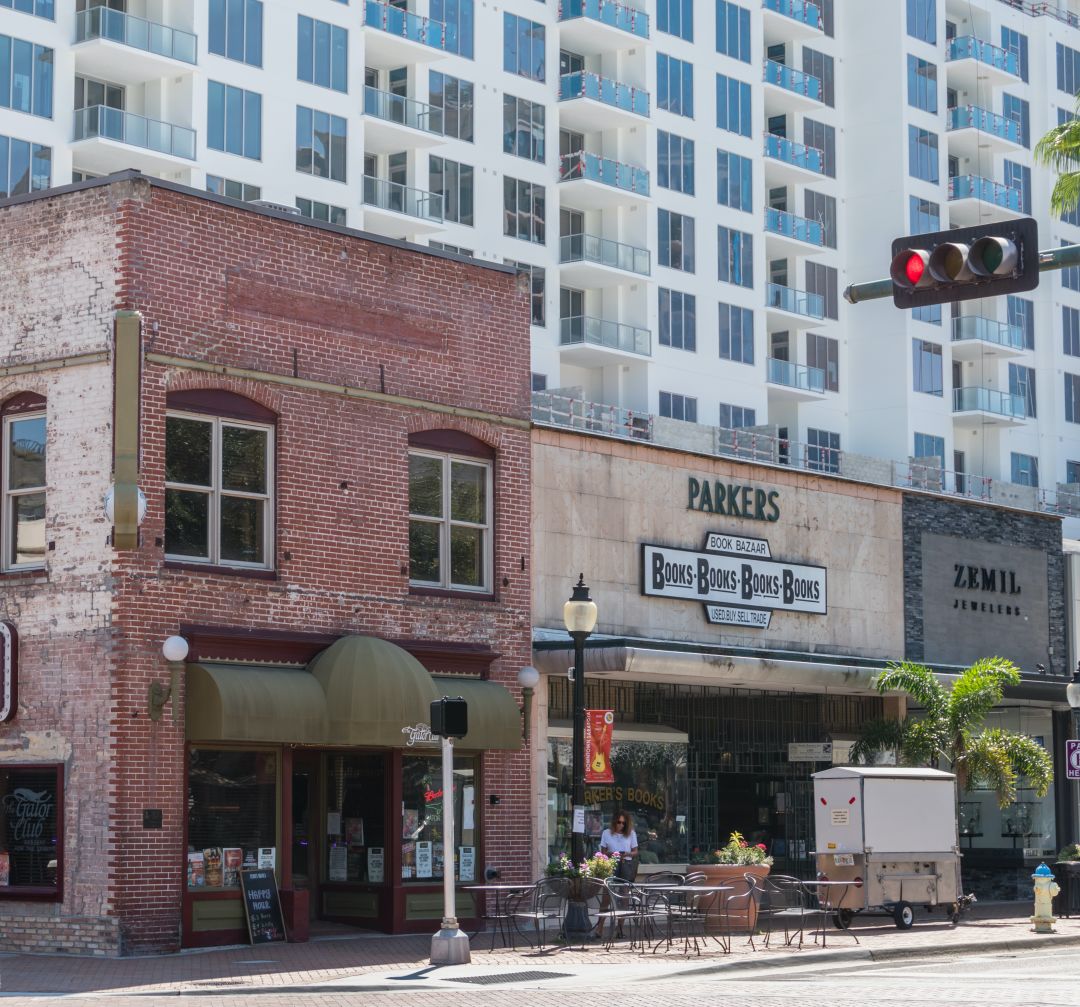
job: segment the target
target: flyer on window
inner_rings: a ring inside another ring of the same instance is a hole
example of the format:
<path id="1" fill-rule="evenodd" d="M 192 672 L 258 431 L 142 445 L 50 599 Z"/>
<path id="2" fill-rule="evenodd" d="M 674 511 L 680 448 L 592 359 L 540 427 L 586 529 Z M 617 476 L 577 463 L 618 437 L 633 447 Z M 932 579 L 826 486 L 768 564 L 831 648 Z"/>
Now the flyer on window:
<path id="1" fill-rule="evenodd" d="M 610 757 L 614 717 L 614 710 L 586 710 L 585 757 L 585 783 L 612 783 L 614 780 Z"/>

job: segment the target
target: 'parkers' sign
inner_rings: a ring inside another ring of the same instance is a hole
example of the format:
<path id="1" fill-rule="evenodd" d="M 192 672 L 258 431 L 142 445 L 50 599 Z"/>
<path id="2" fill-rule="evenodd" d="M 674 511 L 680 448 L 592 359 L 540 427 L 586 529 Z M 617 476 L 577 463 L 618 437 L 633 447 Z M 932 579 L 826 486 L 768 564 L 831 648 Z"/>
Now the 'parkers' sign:
<path id="1" fill-rule="evenodd" d="M 766 540 L 707 535 L 705 551 L 697 551 L 646 544 L 642 545 L 642 591 L 643 595 L 699 601 L 704 604 L 708 622 L 767 629 L 772 611 L 779 610 L 823 615 L 827 613 L 826 568 L 766 559 L 770 554 Z M 715 545 L 724 545 L 725 551 L 715 551 Z"/>

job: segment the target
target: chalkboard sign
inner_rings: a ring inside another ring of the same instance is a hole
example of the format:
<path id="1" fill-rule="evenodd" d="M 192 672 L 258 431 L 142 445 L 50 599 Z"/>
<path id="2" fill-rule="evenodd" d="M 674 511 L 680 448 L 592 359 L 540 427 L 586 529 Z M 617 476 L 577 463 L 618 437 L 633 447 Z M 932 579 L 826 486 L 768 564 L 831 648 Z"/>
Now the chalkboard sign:
<path id="1" fill-rule="evenodd" d="M 257 944 L 283 941 L 287 939 L 274 871 L 270 869 L 250 869 L 241 871 L 242 898 L 251 944 Z"/>

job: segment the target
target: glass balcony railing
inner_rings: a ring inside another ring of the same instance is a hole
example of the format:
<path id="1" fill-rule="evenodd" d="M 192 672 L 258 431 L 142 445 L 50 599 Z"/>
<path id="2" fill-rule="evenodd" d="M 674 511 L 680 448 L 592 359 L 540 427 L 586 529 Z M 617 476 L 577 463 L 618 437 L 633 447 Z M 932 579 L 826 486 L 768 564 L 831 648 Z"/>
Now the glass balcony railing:
<path id="1" fill-rule="evenodd" d="M 76 43 L 97 39 L 105 39 L 158 55 L 195 65 L 197 61 L 197 37 L 193 34 L 104 7 L 92 7 L 76 14 Z"/>
<path id="2" fill-rule="evenodd" d="M 821 101 L 821 82 L 819 78 L 768 59 L 764 63 L 764 79 L 766 83 L 770 83 L 797 94 L 801 94 L 815 101 Z"/>
<path id="3" fill-rule="evenodd" d="M 364 91 L 364 114 L 376 118 L 392 123 L 404 125 L 438 137 L 444 136 L 443 109 L 413 99 L 365 86 Z"/>
<path id="4" fill-rule="evenodd" d="M 581 18 L 587 18 L 625 31 L 641 39 L 649 39 L 649 15 L 643 11 L 617 3 L 604 0 L 562 0 L 559 9 L 559 21 L 565 21 Z"/>
<path id="5" fill-rule="evenodd" d="M 649 93 L 645 90 L 621 83 L 594 73 L 581 71 L 560 76 L 560 102 L 580 98 L 588 98 L 646 117 L 650 115 L 650 106 Z"/>
<path id="6" fill-rule="evenodd" d="M 765 156 L 791 164 L 820 174 L 824 174 L 824 153 L 820 149 L 802 144 L 768 132 L 765 136 L 764 151 Z"/>
<path id="7" fill-rule="evenodd" d="M 948 109 L 948 130 L 973 128 L 985 133 L 1005 139 L 1017 144 L 1021 143 L 1020 128 L 1016 121 L 982 108 L 969 105 Z"/>
<path id="8" fill-rule="evenodd" d="M 807 0 L 763 0 L 762 6 L 767 9 L 819 29 L 822 27 L 820 8 Z"/>
<path id="9" fill-rule="evenodd" d="M 1024 350 L 1024 333 L 1022 327 L 979 316 L 967 315 L 953 319 L 952 342 L 959 342 L 973 340 L 989 343 L 1016 350 Z"/>
<path id="10" fill-rule="evenodd" d="M 645 356 L 651 356 L 651 334 L 648 330 L 613 321 L 587 316 L 569 316 L 560 319 L 560 346 L 587 344 L 604 347 Z"/>
<path id="11" fill-rule="evenodd" d="M 982 177 L 970 175 L 961 175 L 949 179 L 948 198 L 954 200 L 973 198 L 1017 212 L 1021 212 L 1021 190 Z"/>
<path id="12" fill-rule="evenodd" d="M 443 223 L 443 198 L 441 194 L 424 191 L 366 174 L 363 179 L 363 201 L 366 205 L 437 223 Z"/>
<path id="13" fill-rule="evenodd" d="M 819 246 L 823 245 L 823 225 L 818 221 L 800 217 L 793 214 L 770 207 L 766 208 L 765 219 L 765 228 L 767 232 L 783 236 L 790 237 Z"/>
<path id="14" fill-rule="evenodd" d="M 1026 417 L 1025 401 L 1022 395 L 1007 393 L 991 388 L 969 386 L 953 389 L 953 412 L 981 411 L 1012 418 L 1022 419 Z"/>
<path id="15" fill-rule="evenodd" d="M 75 110 L 74 119 L 74 141 L 95 138 L 105 138 L 149 150 L 193 160 L 196 156 L 196 132 L 189 128 L 159 121 L 107 106 L 96 105 Z"/>
<path id="16" fill-rule="evenodd" d="M 768 383 L 805 391 L 825 393 L 825 370 L 769 357 L 766 361 L 767 366 L 766 375 Z"/>
<path id="17" fill-rule="evenodd" d="M 640 248 L 601 237 L 581 233 L 560 237 L 560 263 L 590 262 L 646 276 L 651 274 L 651 257 L 648 249 Z"/>
<path id="18" fill-rule="evenodd" d="M 599 182 L 643 196 L 649 196 L 649 174 L 647 170 L 636 166 L 630 165 L 584 151 L 580 151 L 560 157 L 559 174 L 560 182 L 576 179 L 586 179 Z"/>
<path id="19" fill-rule="evenodd" d="M 969 35 L 953 38 L 949 43 L 947 51 L 947 62 L 965 59 L 974 59 L 983 64 L 994 67 L 1015 76 L 1019 76 L 1018 58 L 1016 53 L 998 47 L 981 39 Z"/>
<path id="20" fill-rule="evenodd" d="M 446 50 L 446 27 L 444 23 L 374 0 L 364 0 L 364 24 L 396 36 L 440 50 Z"/>
<path id="21" fill-rule="evenodd" d="M 820 319 L 824 318 L 824 300 L 821 295 L 769 282 L 766 291 L 766 306 L 776 308 L 811 318 Z"/>

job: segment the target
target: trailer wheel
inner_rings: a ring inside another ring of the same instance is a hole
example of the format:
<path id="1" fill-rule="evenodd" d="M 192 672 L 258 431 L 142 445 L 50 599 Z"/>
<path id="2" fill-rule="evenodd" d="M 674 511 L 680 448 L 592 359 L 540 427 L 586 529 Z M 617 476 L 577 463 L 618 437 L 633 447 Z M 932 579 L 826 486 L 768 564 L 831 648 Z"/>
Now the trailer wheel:
<path id="1" fill-rule="evenodd" d="M 893 914 L 896 927 L 903 930 L 911 929 L 914 921 L 914 910 L 910 903 L 904 901 L 900 901 L 895 905 Z"/>
<path id="2" fill-rule="evenodd" d="M 833 924 L 837 929 L 846 930 L 850 927 L 854 914 L 853 910 L 844 908 L 837 910 L 833 917 Z"/>
<path id="3" fill-rule="evenodd" d="M 954 903 L 946 909 L 951 924 L 956 925 L 960 922 L 961 912 L 959 905 Z"/>

